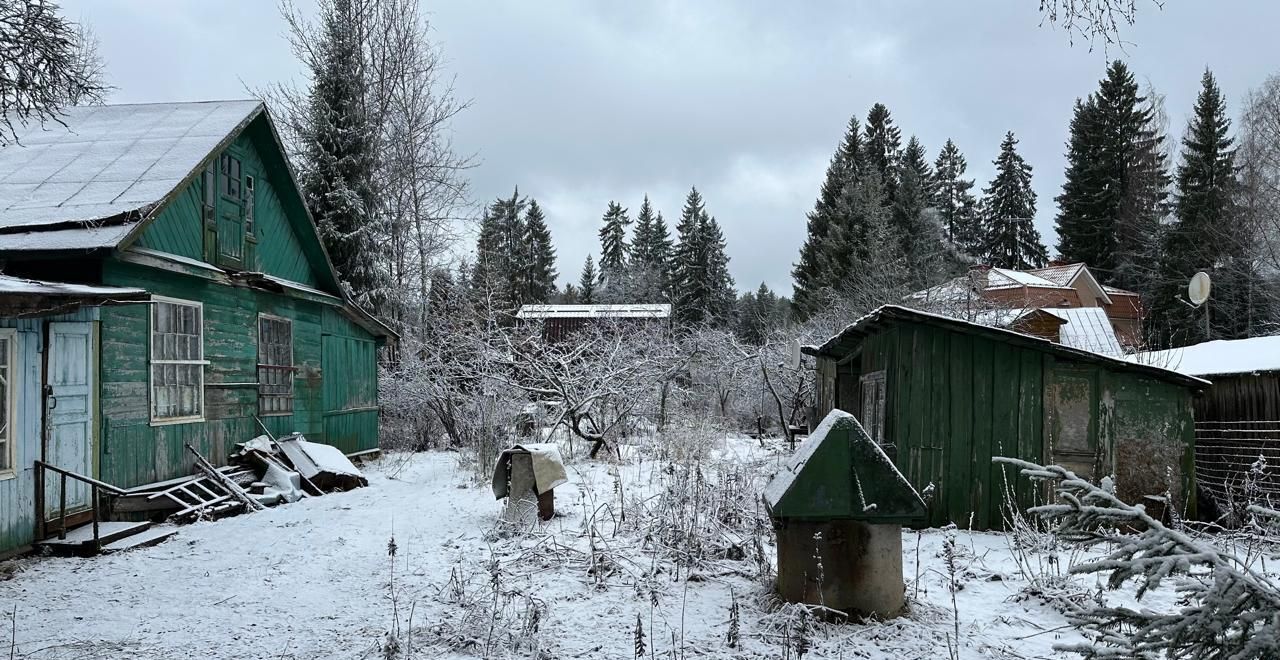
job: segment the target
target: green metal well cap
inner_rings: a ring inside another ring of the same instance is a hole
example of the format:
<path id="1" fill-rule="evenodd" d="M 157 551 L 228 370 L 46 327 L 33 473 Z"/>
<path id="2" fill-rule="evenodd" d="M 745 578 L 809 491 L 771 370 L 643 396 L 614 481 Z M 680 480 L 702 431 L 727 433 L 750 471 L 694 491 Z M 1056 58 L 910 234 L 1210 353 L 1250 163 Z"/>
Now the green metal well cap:
<path id="1" fill-rule="evenodd" d="M 798 448 L 789 460 L 773 477 L 761 496 L 773 519 L 817 520 L 847 519 L 886 524 L 906 524 L 923 523 L 927 519 L 925 505 L 920 496 L 881 449 L 867 434 L 856 418 L 848 413 L 837 409 L 832 411 Z"/>

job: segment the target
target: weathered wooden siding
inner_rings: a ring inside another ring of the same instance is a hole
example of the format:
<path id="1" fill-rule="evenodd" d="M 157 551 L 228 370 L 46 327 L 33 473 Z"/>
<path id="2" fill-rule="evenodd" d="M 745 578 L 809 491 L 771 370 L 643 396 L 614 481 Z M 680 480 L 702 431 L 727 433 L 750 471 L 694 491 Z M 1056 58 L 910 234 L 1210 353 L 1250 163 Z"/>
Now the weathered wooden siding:
<path id="1" fill-rule="evenodd" d="M 332 309 L 318 303 L 124 263 L 109 262 L 103 273 L 109 284 L 144 287 L 156 294 L 204 303 L 205 381 L 205 421 L 154 426 L 150 424 L 148 380 L 149 307 L 143 306 L 112 308 L 103 311 L 102 333 L 103 361 L 101 395 L 104 423 L 101 458 L 103 479 L 119 485 L 130 486 L 175 477 L 190 472 L 190 460 L 184 447 L 188 442 L 217 464 L 224 462 L 233 445 L 262 433 L 252 416 L 257 415 L 257 317 L 260 312 L 292 319 L 294 337 L 295 397 L 293 414 L 262 418 L 272 433 L 302 432 L 315 441 L 326 441 L 323 390 L 325 381 L 368 383 L 358 368 L 349 374 L 338 368 L 322 369 L 324 315 Z M 377 408 L 373 408 L 371 422 L 342 439 L 350 445 L 356 436 L 363 443 L 376 445 Z M 363 371 L 376 370 L 376 362 L 371 354 Z"/>
<path id="2" fill-rule="evenodd" d="M 1197 421 L 1267 421 L 1274 422 L 1280 420 L 1280 372 L 1270 372 L 1205 376 L 1213 383 L 1194 403 Z"/>
<path id="3" fill-rule="evenodd" d="M 254 232 L 257 242 L 255 263 L 246 264 L 246 270 L 258 270 L 284 279 L 315 287 L 318 280 L 300 240 L 293 229 L 273 182 L 281 175 L 268 171 L 250 135 L 241 135 L 229 145 L 241 159 L 242 177 L 253 176 L 255 181 L 254 212 Z M 205 260 L 206 256 L 203 217 L 203 177 L 197 177 L 172 201 L 140 235 L 136 246 L 194 259 Z M 222 203 L 220 197 L 215 195 L 216 203 Z"/>
<path id="4" fill-rule="evenodd" d="M 887 387 L 885 449 L 907 479 L 921 492 L 933 485 L 929 524 L 989 529 L 1002 527 L 1009 494 L 1021 509 L 1035 504 L 1042 491 L 1011 468 L 992 464 L 992 458 L 999 455 L 1044 463 L 1054 436 L 1049 427 L 1057 412 L 1046 408 L 1056 378 L 1087 378 L 1096 384 L 1089 399 L 1088 427 L 1088 445 L 1097 448 L 1096 467 L 1103 474 L 1116 475 L 1123 496 L 1138 502 L 1143 495 L 1171 493 L 1183 513 L 1194 512 L 1193 483 L 1194 432 L 1189 389 L 1138 374 L 1113 370 L 1092 362 L 1071 360 L 976 333 L 956 331 L 927 324 L 900 323 L 874 331 L 864 340 L 857 364 L 862 375 L 885 371 Z M 823 356 L 818 363 L 817 403 L 822 416 L 834 405 L 839 378 L 836 360 Z M 856 406 L 846 411 L 862 416 Z"/>
<path id="5" fill-rule="evenodd" d="M 324 311 L 322 345 L 323 399 L 324 436 L 327 442 L 349 453 L 377 448 L 378 427 L 377 376 L 376 344 L 368 334 L 333 309 L 327 307 Z M 342 374 L 341 378 L 327 377 L 331 374 Z"/>
<path id="6" fill-rule="evenodd" d="M 97 309 L 87 308 L 70 314 L 42 319 L 0 319 L 0 328 L 16 328 L 15 365 L 17 399 L 16 406 L 17 414 L 14 420 L 16 452 L 15 470 L 12 478 L 0 479 L 0 557 L 29 546 L 34 540 L 36 527 L 35 510 L 34 462 L 42 456 L 42 438 L 41 355 L 44 321 L 91 321 L 97 318 Z"/>

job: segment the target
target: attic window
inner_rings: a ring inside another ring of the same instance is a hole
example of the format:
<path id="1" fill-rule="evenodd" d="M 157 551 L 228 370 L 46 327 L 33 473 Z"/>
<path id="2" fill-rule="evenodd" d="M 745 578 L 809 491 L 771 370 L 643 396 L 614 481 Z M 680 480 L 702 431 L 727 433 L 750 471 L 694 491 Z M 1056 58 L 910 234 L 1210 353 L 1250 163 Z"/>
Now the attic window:
<path id="1" fill-rule="evenodd" d="M 258 369 L 259 401 L 259 410 L 261 415 L 287 415 L 292 413 L 294 371 L 292 345 L 292 322 L 288 319 L 263 314 L 259 316 Z"/>
<path id="2" fill-rule="evenodd" d="M 221 158 L 221 171 L 223 183 L 223 194 L 228 197 L 239 198 L 241 193 L 241 164 L 240 160 L 229 154 L 223 154 Z"/>

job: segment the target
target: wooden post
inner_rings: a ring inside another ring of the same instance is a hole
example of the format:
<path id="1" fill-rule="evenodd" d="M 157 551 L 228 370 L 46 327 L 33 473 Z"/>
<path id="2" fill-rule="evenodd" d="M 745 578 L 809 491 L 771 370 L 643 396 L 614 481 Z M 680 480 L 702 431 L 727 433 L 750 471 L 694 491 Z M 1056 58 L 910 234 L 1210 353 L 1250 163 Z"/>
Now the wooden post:
<path id="1" fill-rule="evenodd" d="M 36 461 L 34 473 L 35 506 L 36 518 L 36 538 L 40 540 L 44 539 L 47 533 L 45 519 L 45 489 L 46 471 L 42 461 Z"/>
<path id="2" fill-rule="evenodd" d="M 93 533 L 93 540 L 94 554 L 101 553 L 101 548 L 99 524 L 99 492 L 97 486 L 91 486 L 92 523 Z"/>
<path id="3" fill-rule="evenodd" d="M 59 539 L 63 541 L 66 537 L 66 492 L 67 478 L 66 474 L 60 472 L 60 506 Z"/>

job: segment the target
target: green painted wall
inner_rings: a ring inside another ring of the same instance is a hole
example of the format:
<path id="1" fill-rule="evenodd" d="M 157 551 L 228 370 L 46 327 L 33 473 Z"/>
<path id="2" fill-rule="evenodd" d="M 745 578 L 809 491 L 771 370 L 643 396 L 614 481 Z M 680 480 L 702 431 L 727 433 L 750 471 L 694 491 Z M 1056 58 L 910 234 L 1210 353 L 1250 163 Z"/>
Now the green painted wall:
<path id="1" fill-rule="evenodd" d="M 274 435 L 298 431 L 317 441 L 327 441 L 332 430 L 336 445 L 348 452 L 377 447 L 376 357 L 373 351 L 341 352 L 339 358 L 326 357 L 324 349 L 332 343 L 373 346 L 373 339 L 362 329 L 324 320 L 330 316 L 342 318 L 333 306 L 112 260 L 104 264 L 104 284 L 143 287 L 154 294 L 204 303 L 205 398 L 205 422 L 153 426 L 150 422 L 148 374 L 149 307 L 140 305 L 103 308 L 102 317 L 101 405 L 103 421 L 101 455 L 101 478 L 111 483 L 127 487 L 189 474 L 191 461 L 183 445 L 190 443 L 216 464 L 224 463 L 233 446 L 262 433 L 253 418 L 257 411 L 257 315 L 265 313 L 292 319 L 294 332 L 295 396 L 293 415 L 263 418 Z M 366 397 L 372 391 L 373 406 L 347 416 L 325 408 L 325 395 L 335 382 Z M 327 324 L 348 334 L 324 334 Z"/>
<path id="2" fill-rule="evenodd" d="M 964 528 L 991 529 L 1003 527 L 1007 492 L 1022 509 L 1037 503 L 1041 490 L 1011 468 L 992 464 L 993 455 L 1046 462 L 1046 449 L 1054 440 L 1052 430 L 1046 427 L 1046 394 L 1059 370 L 1090 374 L 1097 384 L 1090 444 L 1098 448 L 1100 473 L 1117 475 L 1121 493 L 1134 501 L 1146 494 L 1160 494 L 1169 489 L 1183 512 L 1194 511 L 1193 485 L 1194 429 L 1191 413 L 1191 393 L 1187 388 L 1087 361 L 1075 361 L 974 333 L 960 332 L 931 325 L 902 322 L 875 331 L 864 340 L 859 358 L 837 366 L 831 358 L 818 359 L 819 413 L 824 414 L 835 399 L 833 379 L 848 371 L 854 384 L 860 376 L 882 370 L 886 371 L 886 451 L 918 492 L 933 484 L 935 491 L 930 508 L 930 525 L 939 526 L 952 522 Z M 838 392 L 840 400 L 861 400 Z M 1168 484 L 1168 469 L 1174 471 L 1174 484 Z M 861 409 L 847 410 L 861 416 Z"/>
<path id="3" fill-rule="evenodd" d="M 228 146 L 242 161 L 242 177 L 253 177 L 255 181 L 254 210 L 256 249 L 254 263 L 245 264 L 245 270 L 256 270 L 288 280 L 316 287 L 319 280 L 273 183 L 284 175 L 268 168 L 262 159 L 254 139 L 243 133 Z M 199 260 L 207 260 L 203 216 L 203 177 L 197 176 L 156 218 L 140 235 L 136 246 Z"/>

